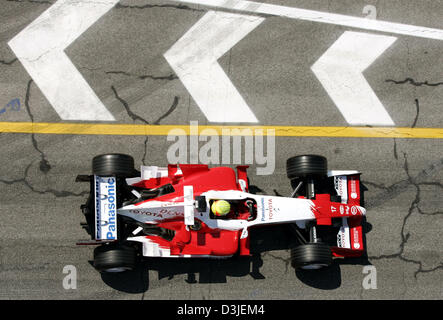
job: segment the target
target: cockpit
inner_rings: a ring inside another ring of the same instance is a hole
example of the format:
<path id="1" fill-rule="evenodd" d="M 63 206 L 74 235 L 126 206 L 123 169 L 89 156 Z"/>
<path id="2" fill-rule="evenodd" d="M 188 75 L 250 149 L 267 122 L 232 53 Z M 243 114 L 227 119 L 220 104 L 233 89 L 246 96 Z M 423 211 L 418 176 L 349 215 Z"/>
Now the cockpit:
<path id="1" fill-rule="evenodd" d="M 226 220 L 237 219 L 246 220 L 250 221 L 255 219 L 257 215 L 257 205 L 255 199 L 248 198 L 246 199 L 240 199 L 236 200 L 228 199 L 209 199 L 209 217 L 212 219 L 219 219 Z"/>

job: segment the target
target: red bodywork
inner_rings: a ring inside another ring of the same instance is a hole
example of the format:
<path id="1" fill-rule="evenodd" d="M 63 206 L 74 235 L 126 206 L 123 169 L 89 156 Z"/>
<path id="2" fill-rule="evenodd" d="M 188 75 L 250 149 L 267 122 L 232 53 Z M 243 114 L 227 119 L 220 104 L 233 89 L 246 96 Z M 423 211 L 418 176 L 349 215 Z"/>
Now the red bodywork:
<path id="1" fill-rule="evenodd" d="M 238 252 L 242 255 L 249 255 L 249 237 L 244 239 L 240 239 L 241 231 L 215 230 L 207 227 L 205 223 L 201 222 L 202 227 L 197 231 L 187 229 L 183 222 L 183 217 L 177 217 L 157 224 L 157 226 L 175 231 L 176 235 L 172 241 L 168 241 L 158 236 L 145 236 L 149 239 L 157 243 L 162 247 L 166 248 L 170 248 L 172 255 L 200 255 L 223 256 L 230 256 Z M 248 190 L 246 170 L 249 166 L 237 166 L 237 178 L 234 169 L 227 167 L 217 167 L 209 169 L 208 165 L 202 165 L 182 164 L 180 167 L 182 174 L 177 175 L 178 165 L 168 165 L 168 177 L 156 178 L 142 181 L 132 185 L 149 189 L 156 188 L 169 183 L 173 185 L 175 192 L 141 202 L 137 205 L 150 201 L 169 201 L 172 199 L 179 202 L 183 197 L 183 185 L 193 185 L 194 196 L 198 196 L 202 193 L 212 190 L 222 191 L 229 190 L 242 190 L 237 180 L 244 180 L 246 184 L 246 191 Z M 245 208 L 244 212 L 240 212 L 238 219 L 247 219 L 249 213 Z"/>
<path id="2" fill-rule="evenodd" d="M 157 226 L 175 231 L 175 237 L 170 242 L 158 236 L 145 236 L 150 240 L 157 243 L 160 247 L 170 249 L 171 255 L 191 255 L 230 256 L 235 254 L 250 255 L 249 237 L 240 240 L 241 230 L 237 231 L 214 229 L 209 228 L 204 222 L 200 221 L 202 226 L 199 230 L 188 230 L 183 221 L 183 216 L 161 221 Z M 248 166 L 237 166 L 237 178 L 233 168 L 223 167 L 216 167 L 209 169 L 207 165 L 192 165 L 180 164 L 181 174 L 177 174 L 178 170 L 178 165 L 168 165 L 168 177 L 154 178 L 133 184 L 133 186 L 149 189 L 157 188 L 166 184 L 171 184 L 174 188 L 174 192 L 138 203 L 137 205 L 150 201 L 183 201 L 183 186 L 188 185 L 193 186 L 194 196 L 198 196 L 202 193 L 212 190 L 222 191 L 233 190 L 243 191 L 238 180 L 243 180 L 245 184 L 245 191 L 248 192 L 248 182 L 246 170 Z M 347 187 L 354 194 L 353 198 L 349 197 L 347 204 L 331 202 L 329 194 L 316 194 L 316 199 L 311 201 L 315 204 L 313 210 L 318 225 L 331 225 L 331 219 L 347 217 L 350 233 L 351 248 L 341 248 L 337 246 L 331 247 L 332 252 L 335 257 L 348 257 L 361 256 L 364 250 L 361 225 L 362 215 L 354 212 L 356 206 L 360 205 L 360 197 L 359 174 L 348 176 Z M 235 219 L 246 219 L 250 216 L 246 206 Z M 194 217 L 198 221 L 198 214 Z"/>

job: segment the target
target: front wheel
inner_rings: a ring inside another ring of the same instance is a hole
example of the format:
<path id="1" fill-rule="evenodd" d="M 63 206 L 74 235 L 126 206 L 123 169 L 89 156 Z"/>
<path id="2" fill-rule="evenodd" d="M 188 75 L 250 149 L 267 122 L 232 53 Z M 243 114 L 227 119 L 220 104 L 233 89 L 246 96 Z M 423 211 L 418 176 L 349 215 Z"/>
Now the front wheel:
<path id="1" fill-rule="evenodd" d="M 287 159 L 287 177 L 291 180 L 299 178 L 312 177 L 323 177 L 327 175 L 327 160 L 325 157 L 317 155 L 300 155 Z"/>
<path id="2" fill-rule="evenodd" d="M 291 249 L 291 264 L 295 269 L 312 270 L 320 269 L 326 267 L 330 266 L 332 263 L 332 253 L 329 246 L 323 243 L 307 243 L 296 247 Z"/>
<path id="3" fill-rule="evenodd" d="M 132 247 L 118 244 L 110 244 L 106 245 L 102 245 L 94 249 L 94 262 L 93 262 L 95 269 L 101 272 L 114 273 L 134 270 L 136 263 L 136 249 Z"/>

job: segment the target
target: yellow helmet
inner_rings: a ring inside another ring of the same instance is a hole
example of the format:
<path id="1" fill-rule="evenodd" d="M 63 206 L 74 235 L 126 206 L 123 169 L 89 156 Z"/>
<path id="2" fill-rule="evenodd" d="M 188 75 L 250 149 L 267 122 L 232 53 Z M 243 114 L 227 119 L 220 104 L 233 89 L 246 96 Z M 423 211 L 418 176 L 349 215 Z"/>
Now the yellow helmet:
<path id="1" fill-rule="evenodd" d="M 215 201 L 214 201 L 211 207 L 212 212 L 217 216 L 223 216 L 227 215 L 230 211 L 231 207 L 228 201 L 222 200 L 217 200 Z"/>

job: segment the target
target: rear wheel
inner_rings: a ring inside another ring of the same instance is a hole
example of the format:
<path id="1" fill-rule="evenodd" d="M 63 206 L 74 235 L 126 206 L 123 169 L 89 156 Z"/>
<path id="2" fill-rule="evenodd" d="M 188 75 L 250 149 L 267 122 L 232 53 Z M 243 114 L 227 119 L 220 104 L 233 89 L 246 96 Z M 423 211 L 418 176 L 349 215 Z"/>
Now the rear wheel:
<path id="1" fill-rule="evenodd" d="M 136 264 L 136 249 L 132 247 L 119 244 L 116 245 L 112 244 L 98 246 L 94 251 L 94 260 L 93 264 L 96 269 L 101 272 L 115 273 L 120 272 L 129 271 L 134 269 Z"/>
<path id="2" fill-rule="evenodd" d="M 100 176 L 108 176 L 127 177 L 135 176 L 134 161 L 133 157 L 125 154 L 103 154 L 97 156 L 93 158 L 92 163 L 92 168 L 93 174 Z"/>
<path id="3" fill-rule="evenodd" d="M 314 270 L 330 266 L 332 263 L 332 253 L 329 246 L 323 243 L 307 243 L 296 247 L 291 249 L 291 265 L 296 269 L 310 270 Z"/>

